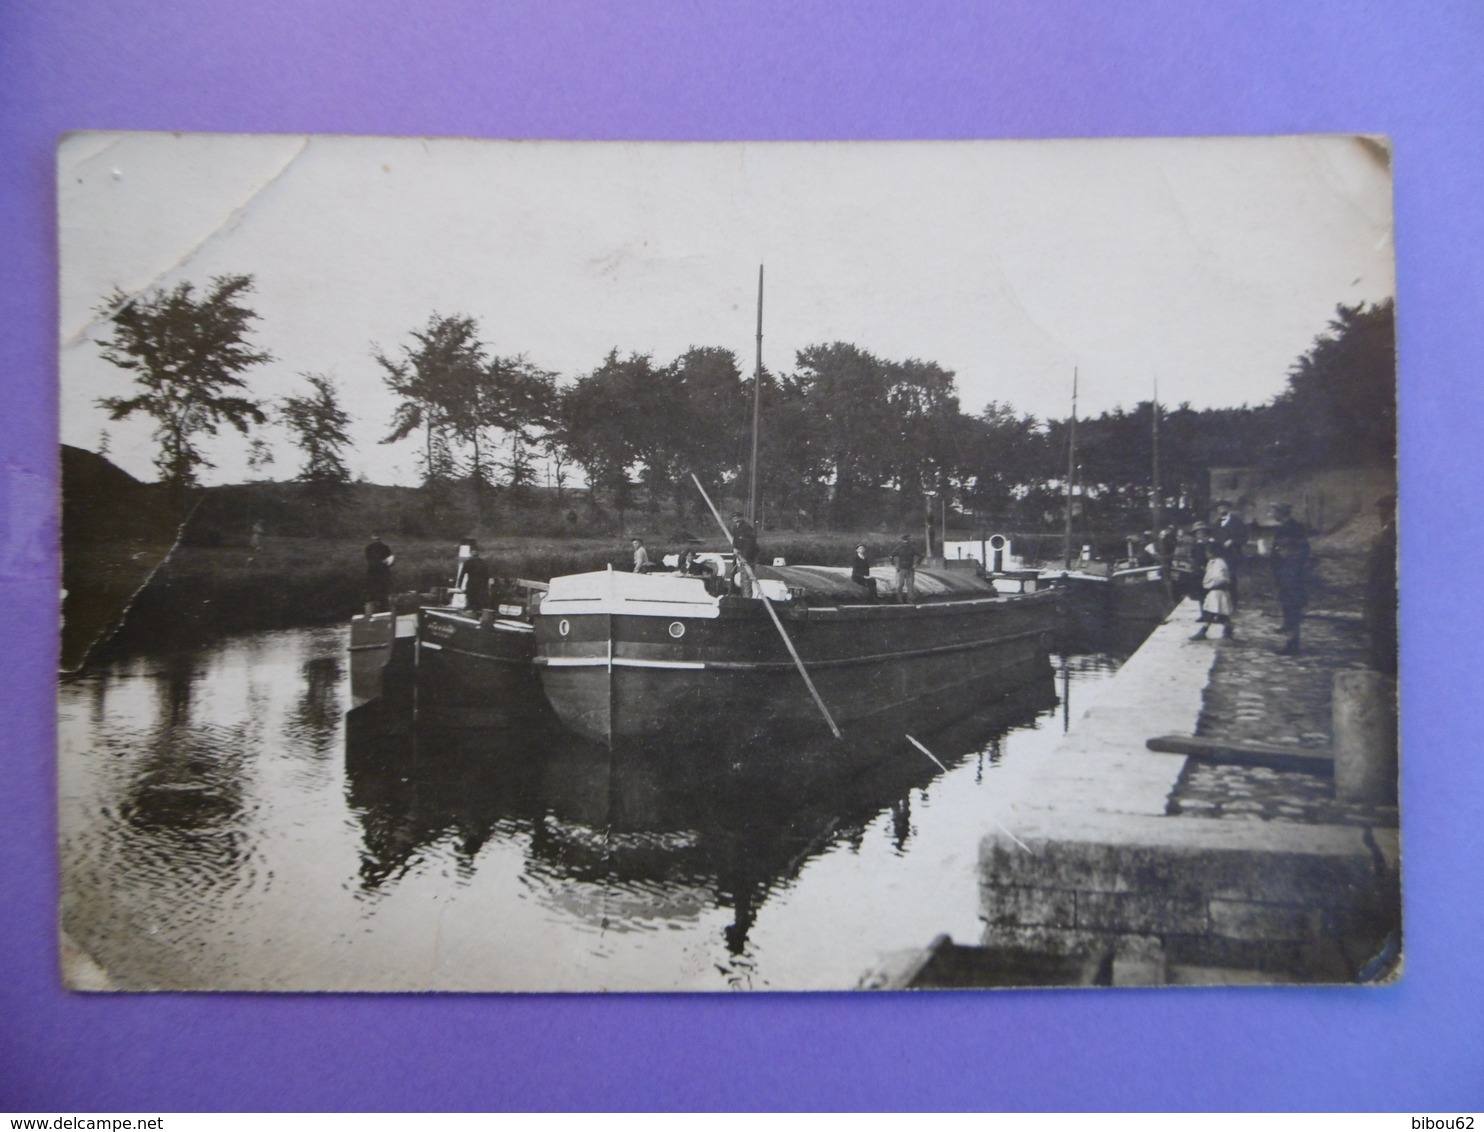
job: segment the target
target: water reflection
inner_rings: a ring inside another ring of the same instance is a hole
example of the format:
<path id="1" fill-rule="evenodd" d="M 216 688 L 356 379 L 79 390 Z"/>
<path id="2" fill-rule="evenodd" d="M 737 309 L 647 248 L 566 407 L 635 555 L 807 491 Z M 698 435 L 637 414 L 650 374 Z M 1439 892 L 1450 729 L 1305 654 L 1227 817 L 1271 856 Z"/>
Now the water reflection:
<path id="1" fill-rule="evenodd" d="M 320 756 L 328 756 L 334 751 L 340 730 L 342 707 L 342 687 L 345 677 L 345 669 L 339 656 L 319 656 L 305 661 L 301 667 L 303 690 L 289 721 L 289 733 L 292 739 L 302 739 L 309 750 Z"/>
<path id="2" fill-rule="evenodd" d="M 500 731 L 413 725 L 409 717 L 363 709 L 347 713 L 345 635 L 332 629 L 255 634 L 176 654 L 123 658 L 60 687 L 60 789 L 64 926 L 123 986 L 314 989 L 599 989 L 850 986 L 885 950 L 922 944 L 940 930 L 971 938 L 978 921 L 972 858 L 998 763 L 1055 739 L 1057 699 L 1117 667 L 1111 658 L 1055 657 L 1039 678 L 1008 697 L 997 687 L 970 688 L 837 741 L 747 741 L 723 748 L 672 750 L 655 744 L 609 750 L 539 728 Z M 947 770 L 942 769 L 905 739 L 910 732 Z"/>
<path id="3" fill-rule="evenodd" d="M 481 849 L 498 831 L 525 839 L 526 878 L 539 897 L 603 930 L 694 917 L 703 907 L 731 908 L 733 917 L 723 930 L 728 951 L 741 954 L 758 906 L 830 845 L 856 841 L 879 815 L 888 814 L 894 851 L 905 855 L 914 832 L 912 796 L 944 773 L 906 739 L 903 725 L 916 728 L 937 759 L 951 769 L 972 757 L 977 782 L 998 756 L 998 736 L 1057 704 L 1050 668 L 1043 675 L 1006 696 L 1000 688 L 978 690 L 979 709 L 949 725 L 942 704 L 920 704 L 915 715 L 863 734 L 779 747 L 753 741 L 724 749 L 669 749 L 660 744 L 612 749 L 543 729 L 487 731 L 427 725 L 401 729 L 373 708 L 356 709 L 347 719 L 347 798 L 362 827 L 361 877 L 364 894 L 372 894 L 406 875 L 432 845 L 450 845 L 461 870 L 472 870 Z M 964 689 L 953 700 L 962 709 Z"/>

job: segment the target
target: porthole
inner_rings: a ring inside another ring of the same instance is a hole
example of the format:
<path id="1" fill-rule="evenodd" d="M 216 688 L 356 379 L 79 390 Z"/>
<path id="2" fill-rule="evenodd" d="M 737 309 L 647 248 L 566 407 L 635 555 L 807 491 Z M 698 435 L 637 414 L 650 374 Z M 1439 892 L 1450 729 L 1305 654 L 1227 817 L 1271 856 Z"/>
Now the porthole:
<path id="1" fill-rule="evenodd" d="M 678 639 L 684 636 L 686 629 L 683 623 L 678 621 L 670 622 L 668 629 L 669 635 L 673 638 Z"/>
<path id="2" fill-rule="evenodd" d="M 560 636 L 564 637 L 568 636 L 570 629 L 570 622 L 566 619 L 561 619 L 558 624 L 558 631 Z"/>

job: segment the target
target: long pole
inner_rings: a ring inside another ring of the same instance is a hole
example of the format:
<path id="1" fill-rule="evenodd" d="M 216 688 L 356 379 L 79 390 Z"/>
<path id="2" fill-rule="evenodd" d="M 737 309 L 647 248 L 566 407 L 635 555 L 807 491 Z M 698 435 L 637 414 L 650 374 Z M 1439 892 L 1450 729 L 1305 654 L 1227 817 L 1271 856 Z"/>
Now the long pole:
<path id="1" fill-rule="evenodd" d="M 754 571 L 739 553 L 736 558 L 739 568 L 745 572 L 786 647 L 810 694 L 837 740 L 844 737 L 818 692 L 790 637 L 773 607 L 771 600 L 762 595 Z M 697 477 L 692 473 L 691 477 L 729 543 L 733 540 L 730 530 Z"/>
<path id="2" fill-rule="evenodd" d="M 1076 442 L 1078 369 L 1074 366 L 1074 382 L 1072 400 L 1072 410 L 1069 424 L 1068 469 L 1066 484 L 1065 522 L 1064 533 L 1064 570 L 1070 570 L 1071 556 L 1073 511 L 1073 486 L 1075 478 L 1076 458 Z"/>
<path id="3" fill-rule="evenodd" d="M 754 396 L 748 504 L 747 518 L 749 523 L 755 526 L 757 521 L 756 509 L 757 497 L 759 431 L 760 427 L 760 399 L 762 375 L 763 299 L 764 267 L 760 264 L 759 270 L 755 369 L 754 374 Z"/>

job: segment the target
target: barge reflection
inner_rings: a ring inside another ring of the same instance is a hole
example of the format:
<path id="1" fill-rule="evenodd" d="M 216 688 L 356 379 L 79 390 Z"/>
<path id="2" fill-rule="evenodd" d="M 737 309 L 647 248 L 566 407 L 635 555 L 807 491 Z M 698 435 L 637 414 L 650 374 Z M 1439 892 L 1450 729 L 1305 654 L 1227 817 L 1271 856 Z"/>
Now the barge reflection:
<path id="1" fill-rule="evenodd" d="M 956 689 L 952 702 L 928 702 L 844 738 L 781 742 L 751 738 L 723 747 L 669 747 L 659 742 L 610 748 L 546 728 L 485 730 L 403 722 L 368 706 L 346 715 L 347 799 L 361 826 L 361 894 L 368 898 L 397 883 L 433 844 L 452 845 L 458 871 L 471 875 L 482 847 L 496 836 L 522 843 L 525 874 L 538 897 L 604 931 L 670 920 L 694 920 L 706 907 L 728 907 L 733 917 L 724 929 L 727 951 L 743 952 L 754 918 L 771 893 L 795 879 L 805 864 L 831 847 L 858 839 L 877 818 L 887 813 L 899 854 L 913 835 L 912 796 L 945 773 L 905 738 L 911 732 L 950 770 L 976 759 L 976 780 L 997 759 L 999 737 L 1058 704 L 1056 685 L 1050 667 L 1008 695 L 993 687 Z"/>

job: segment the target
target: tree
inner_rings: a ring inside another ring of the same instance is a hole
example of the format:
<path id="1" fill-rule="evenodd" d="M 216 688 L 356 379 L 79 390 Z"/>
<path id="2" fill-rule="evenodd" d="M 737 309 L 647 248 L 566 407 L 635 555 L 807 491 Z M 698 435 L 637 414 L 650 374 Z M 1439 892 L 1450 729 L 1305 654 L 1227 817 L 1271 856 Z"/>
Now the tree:
<path id="1" fill-rule="evenodd" d="M 270 353 L 254 349 L 247 340 L 250 325 L 259 317 L 241 301 L 253 288 L 251 275 L 225 275 L 212 278 L 209 290 L 199 298 L 193 284 L 184 281 L 171 289 L 132 297 L 117 289 L 98 311 L 112 326 L 112 336 L 101 344 L 104 359 L 134 374 L 134 396 L 100 398 L 97 403 L 116 421 L 141 412 L 156 420 L 155 440 L 161 445 L 154 464 L 175 495 L 196 483 L 198 470 L 214 466 L 199 448 L 199 437 L 216 435 L 224 422 L 246 436 L 251 425 L 265 423 L 266 415 L 258 403 L 243 393 L 248 387 L 242 375 L 254 366 L 273 360 Z"/>
<path id="2" fill-rule="evenodd" d="M 986 517 L 1002 522 L 1011 517 L 1017 503 L 1055 473 L 1047 457 L 1045 435 L 1034 417 L 1016 413 L 1010 404 L 990 401 L 978 418 L 964 418 L 972 423 L 962 471 L 965 500 Z"/>
<path id="3" fill-rule="evenodd" d="M 247 466 L 250 472 L 255 478 L 262 480 L 267 478 L 265 474 L 266 468 L 276 460 L 271 448 L 266 439 L 260 436 L 253 439 L 250 444 L 247 459 Z"/>
<path id="4" fill-rule="evenodd" d="M 448 438 L 462 423 L 462 394 L 479 381 L 486 364 L 486 349 L 479 339 L 476 320 L 466 315 L 441 316 L 434 312 L 424 327 L 411 332 L 413 344 L 403 346 L 400 358 L 393 358 L 376 347 L 372 357 L 384 370 L 383 379 L 389 389 L 401 399 L 393 413 L 392 430 L 382 443 L 395 443 L 420 430 L 425 434 L 420 461 L 425 485 L 436 485 L 451 478 L 456 468 Z"/>
<path id="5" fill-rule="evenodd" d="M 551 427 L 555 400 L 555 374 L 537 368 L 522 355 L 513 358 L 494 357 L 478 369 L 460 368 L 451 375 L 454 383 L 443 407 L 453 436 L 470 449 L 471 455 L 467 467 L 472 484 L 482 500 L 483 489 L 491 482 L 488 431 L 498 432 L 510 448 L 510 459 L 504 462 L 511 487 L 526 487 L 532 480 L 526 445 L 534 442 L 538 434 Z"/>
<path id="6" fill-rule="evenodd" d="M 803 381 L 792 375 L 774 375 L 765 367 L 762 372 L 762 425 L 759 438 L 758 497 L 764 513 L 779 518 L 802 519 L 815 526 L 821 522 L 824 505 L 828 502 L 832 468 L 826 450 L 815 430 L 815 423 Z M 735 467 L 746 469 L 751 457 L 750 427 L 739 431 Z M 750 406 L 752 378 L 743 383 L 743 404 Z M 750 411 L 745 418 L 750 423 Z"/>
<path id="7" fill-rule="evenodd" d="M 827 345 L 810 345 L 796 354 L 797 373 L 811 425 L 833 487 L 833 516 L 836 522 L 853 522 L 863 513 L 862 504 L 875 508 L 875 489 L 885 482 L 890 473 L 892 449 L 898 428 L 887 401 L 891 383 L 887 365 L 868 352 L 848 343 L 837 342 Z"/>
<path id="8" fill-rule="evenodd" d="M 607 493 L 622 522 L 631 497 L 630 470 L 643 465 L 653 485 L 652 467 L 656 457 L 652 444 L 655 415 L 668 416 L 668 410 L 659 405 L 660 388 L 650 356 L 632 353 L 627 359 L 620 359 L 616 349 L 609 352 L 602 365 L 563 392 L 559 441 L 586 473 L 590 487 Z"/>
<path id="9" fill-rule="evenodd" d="M 887 364 L 887 402 L 895 422 L 895 429 L 883 438 L 890 464 L 891 475 L 903 497 L 904 510 L 914 507 L 925 491 L 947 492 L 960 462 L 958 422 L 962 419 L 953 374 L 932 363 L 910 358 L 907 362 Z"/>
<path id="10" fill-rule="evenodd" d="M 744 387 L 735 355 L 725 348 L 693 346 L 663 370 L 661 377 L 666 392 L 661 401 L 671 412 L 654 420 L 663 431 L 653 439 L 652 450 L 665 453 L 663 463 L 669 466 L 678 516 L 683 523 L 687 504 L 695 495 L 690 473 L 715 484 L 739 467 L 736 458 L 739 436 L 750 436 L 750 402 L 744 397 Z"/>
<path id="11" fill-rule="evenodd" d="M 1394 463 L 1396 452 L 1396 377 L 1394 303 L 1389 299 L 1371 306 L 1339 306 L 1327 329 L 1289 371 L 1287 389 L 1275 402 L 1278 418 L 1278 462 L 1291 466 L 1310 467 L 1328 464 Z"/>
<path id="12" fill-rule="evenodd" d="M 560 435 L 558 410 L 554 409 L 551 429 L 543 440 L 542 449 L 547 459 L 551 475 L 551 482 L 555 489 L 557 506 L 562 507 L 565 502 L 565 490 L 568 477 L 567 468 L 571 458 L 561 440 Z M 561 402 L 557 400 L 553 403 L 558 406 Z"/>
<path id="13" fill-rule="evenodd" d="M 317 484 L 344 484 L 350 481 L 350 474 L 340 452 L 350 443 L 348 428 L 352 418 L 339 405 L 336 388 L 331 380 L 325 375 L 303 374 L 311 388 L 310 394 L 285 397 L 279 403 L 279 417 L 295 437 L 295 442 L 306 458 L 298 478 L 302 481 Z"/>

